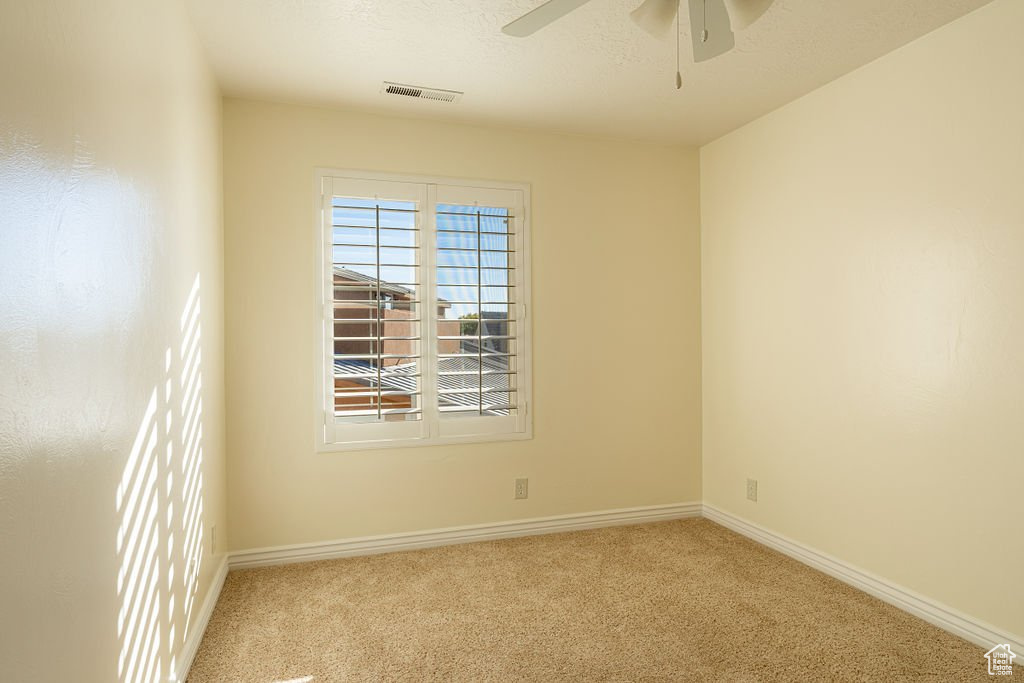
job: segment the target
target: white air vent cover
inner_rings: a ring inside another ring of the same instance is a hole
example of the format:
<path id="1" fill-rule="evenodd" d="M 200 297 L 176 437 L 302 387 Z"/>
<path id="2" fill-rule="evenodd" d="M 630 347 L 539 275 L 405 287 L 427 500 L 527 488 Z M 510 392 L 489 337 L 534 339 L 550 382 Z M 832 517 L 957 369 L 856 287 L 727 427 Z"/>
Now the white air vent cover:
<path id="1" fill-rule="evenodd" d="M 458 102 L 464 93 L 462 92 L 389 82 L 385 81 L 382 86 L 381 93 L 388 95 L 431 100 L 445 102 Z"/>

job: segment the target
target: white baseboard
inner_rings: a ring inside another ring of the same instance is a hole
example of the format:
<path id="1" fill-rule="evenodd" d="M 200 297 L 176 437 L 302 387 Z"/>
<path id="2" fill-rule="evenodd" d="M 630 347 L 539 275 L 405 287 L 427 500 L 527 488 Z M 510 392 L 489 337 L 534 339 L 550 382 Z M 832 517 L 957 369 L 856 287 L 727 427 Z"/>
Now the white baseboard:
<path id="1" fill-rule="evenodd" d="M 172 673 L 173 677 L 171 681 L 181 682 L 186 680 L 187 676 L 195 657 L 224 584 L 228 571 L 228 556 L 224 555 L 216 569 L 212 583 L 196 615 L 194 622 L 189 629 L 188 635 L 176 660 L 176 670 Z"/>
<path id="2" fill-rule="evenodd" d="M 621 525 L 700 517 L 702 509 L 701 503 L 680 503 L 557 516 L 385 535 L 240 551 L 231 554 L 229 562 L 231 569 L 237 569 L 401 551 L 464 543 Z"/>
<path id="3" fill-rule="evenodd" d="M 827 554 L 704 503 L 703 516 L 708 519 L 782 553 L 951 633 L 986 649 L 998 644 L 1008 644 L 1016 652 L 1024 652 L 1024 638 L 1000 631 L 995 627 Z"/>

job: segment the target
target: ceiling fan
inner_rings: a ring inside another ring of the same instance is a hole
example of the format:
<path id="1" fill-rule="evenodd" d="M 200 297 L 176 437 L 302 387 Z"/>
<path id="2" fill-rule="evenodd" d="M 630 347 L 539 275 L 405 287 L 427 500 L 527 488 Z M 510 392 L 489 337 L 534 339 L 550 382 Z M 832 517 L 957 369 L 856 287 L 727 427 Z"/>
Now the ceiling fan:
<path id="1" fill-rule="evenodd" d="M 686 0 L 688 6 L 694 61 L 701 62 L 720 55 L 732 49 L 735 43 L 733 29 L 742 30 L 754 23 L 772 4 L 774 0 Z M 549 0 L 501 29 L 506 35 L 525 38 L 591 0 Z M 678 38 L 678 24 L 680 5 L 684 0 L 646 0 L 630 14 L 633 21 L 644 30 L 657 37 L 665 37 L 676 21 Z M 677 87 L 681 86 L 681 78 L 677 72 Z"/>

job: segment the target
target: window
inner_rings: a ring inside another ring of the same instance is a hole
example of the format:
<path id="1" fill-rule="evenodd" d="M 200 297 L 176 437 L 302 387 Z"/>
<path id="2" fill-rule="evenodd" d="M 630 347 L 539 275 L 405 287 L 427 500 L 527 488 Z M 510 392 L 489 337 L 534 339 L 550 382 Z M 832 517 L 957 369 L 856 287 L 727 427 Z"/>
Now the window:
<path id="1" fill-rule="evenodd" d="M 530 357 L 529 336 L 528 187 L 522 185 L 375 176 L 326 171 L 317 174 L 317 238 L 323 254 L 318 274 L 317 432 L 319 448 L 327 450 L 520 438 L 530 437 Z"/>

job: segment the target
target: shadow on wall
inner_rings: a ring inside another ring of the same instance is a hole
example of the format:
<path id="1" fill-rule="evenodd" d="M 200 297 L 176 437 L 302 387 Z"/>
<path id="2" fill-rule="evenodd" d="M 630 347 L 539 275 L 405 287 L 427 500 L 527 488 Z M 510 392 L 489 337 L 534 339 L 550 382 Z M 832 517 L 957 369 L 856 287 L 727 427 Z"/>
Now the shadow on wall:
<path id="1" fill-rule="evenodd" d="M 203 554 L 203 487 L 202 376 L 200 302 L 200 279 L 197 273 L 179 321 L 180 341 L 176 354 L 170 347 L 165 352 L 163 386 L 154 387 L 115 494 L 118 529 L 115 548 L 119 567 L 116 584 L 118 602 L 117 631 L 119 654 L 117 666 L 119 683 L 158 680 L 174 680 L 179 664 L 175 659 L 186 639 L 196 596 Z"/>

